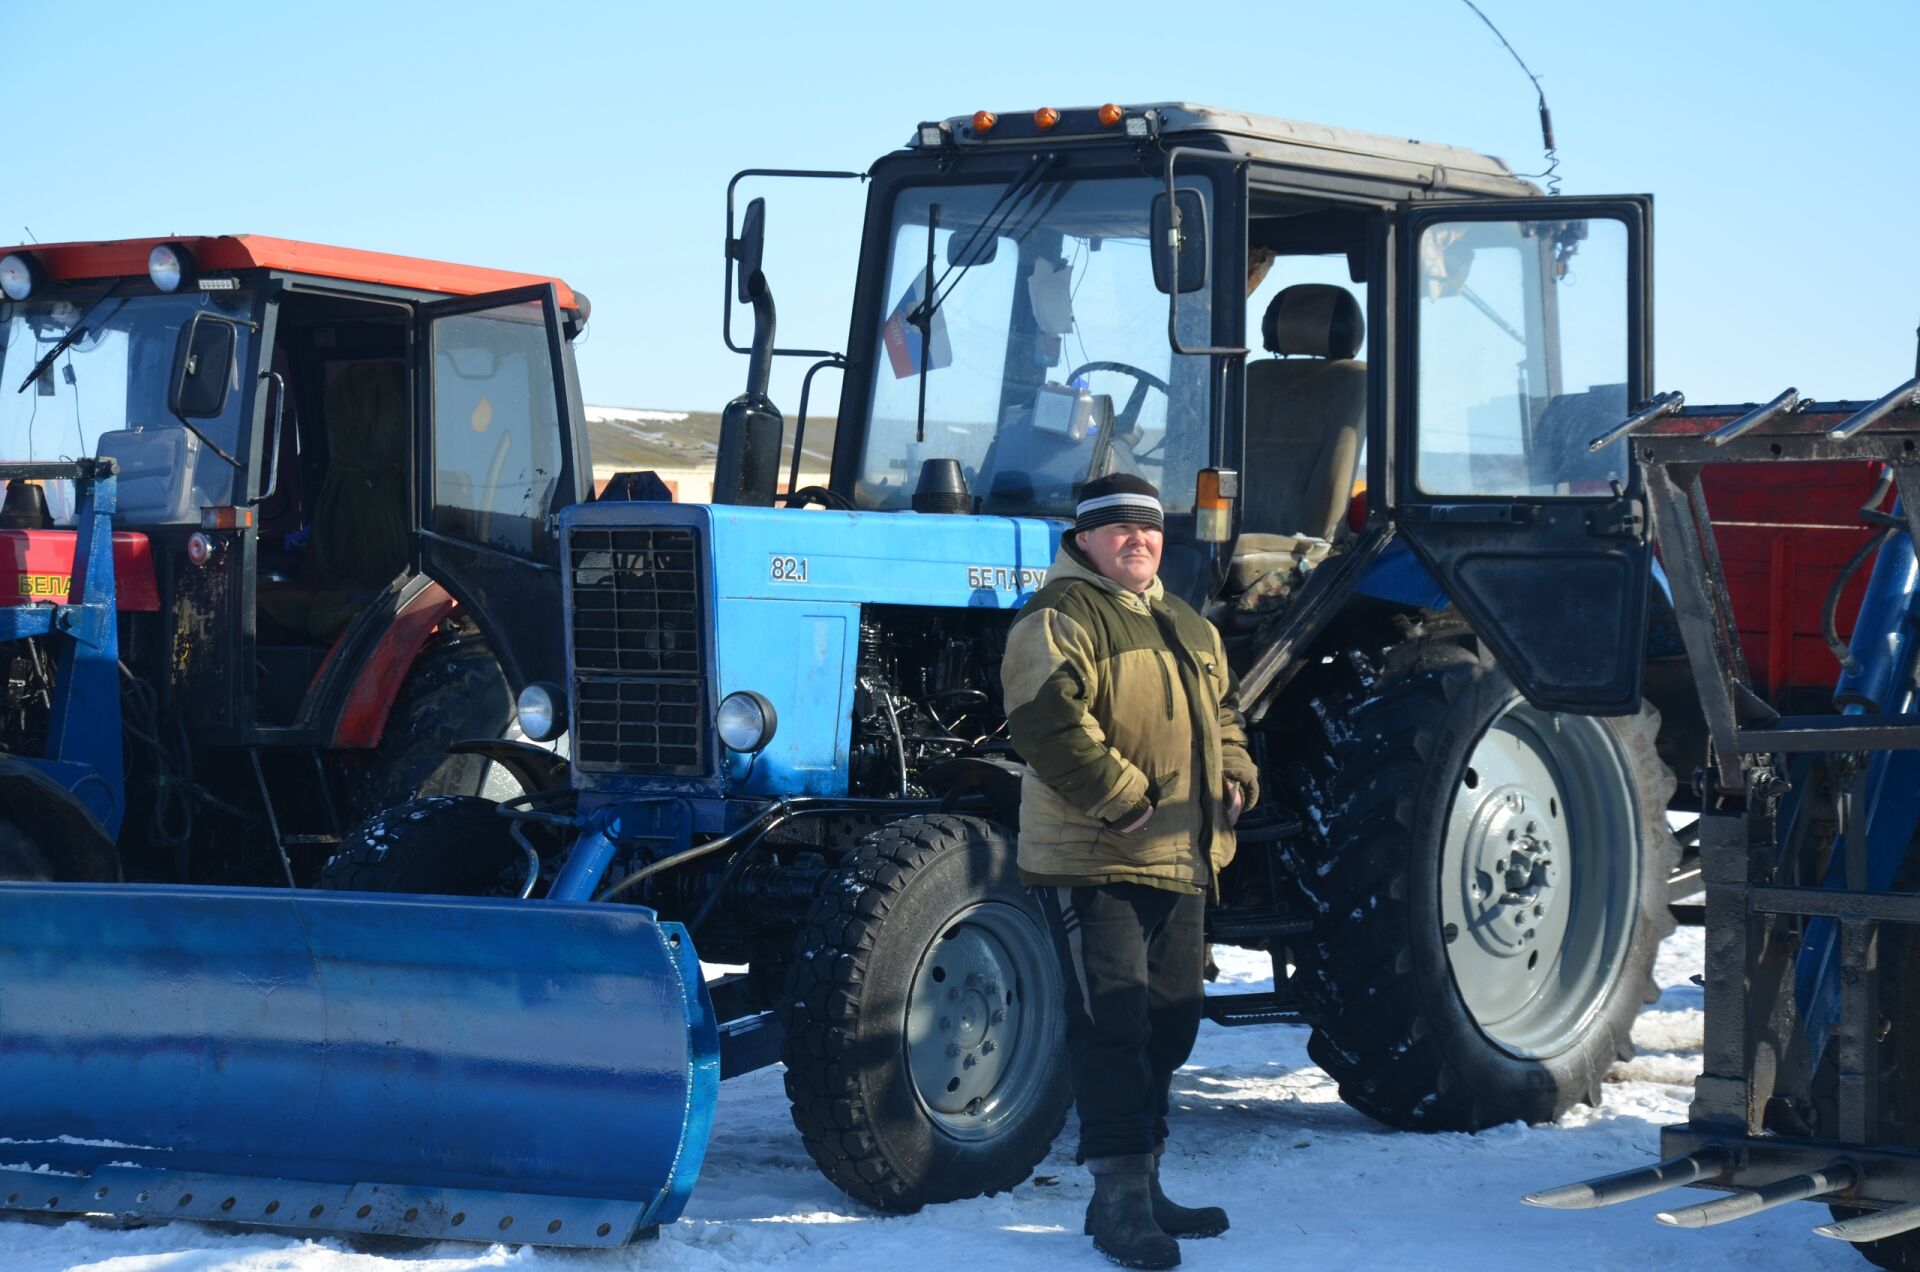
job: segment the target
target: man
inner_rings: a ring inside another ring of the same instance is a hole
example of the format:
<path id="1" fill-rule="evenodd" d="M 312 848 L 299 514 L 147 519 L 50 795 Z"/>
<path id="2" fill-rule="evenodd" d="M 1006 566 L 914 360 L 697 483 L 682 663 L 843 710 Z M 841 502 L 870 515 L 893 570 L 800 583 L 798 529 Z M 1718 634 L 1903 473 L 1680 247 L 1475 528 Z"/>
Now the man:
<path id="1" fill-rule="evenodd" d="M 1160 585 L 1164 514 L 1155 487 L 1136 476 L 1115 473 L 1084 486 L 1075 523 L 1047 577 L 1011 629 L 1002 672 L 1012 742 L 1031 770 L 1023 780 L 1018 859 L 1023 880 L 1039 890 L 1066 973 L 1067 1040 L 1081 1131 L 1079 1154 L 1096 1180 L 1085 1226 L 1097 1249 L 1125 1267 L 1170 1268 L 1180 1263 L 1176 1237 L 1215 1236 L 1229 1226 L 1224 1210 L 1176 1206 L 1159 1187 L 1158 1159 L 1165 1145 L 1170 1079 L 1192 1050 L 1202 1012 L 1205 898 L 1234 852 L 1233 824 L 1259 793 L 1219 636 L 1209 623 Z"/>

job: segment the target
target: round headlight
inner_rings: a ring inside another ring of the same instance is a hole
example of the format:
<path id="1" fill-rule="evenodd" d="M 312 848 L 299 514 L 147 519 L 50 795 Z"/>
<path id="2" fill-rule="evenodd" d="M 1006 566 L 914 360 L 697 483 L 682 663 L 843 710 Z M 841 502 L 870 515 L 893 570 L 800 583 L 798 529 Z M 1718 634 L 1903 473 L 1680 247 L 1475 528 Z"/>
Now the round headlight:
<path id="1" fill-rule="evenodd" d="M 155 287 L 162 292 L 170 293 L 176 291 L 192 273 L 193 265 L 191 256 L 184 247 L 176 243 L 162 243 L 152 249 L 149 256 L 149 277 Z"/>
<path id="2" fill-rule="evenodd" d="M 734 751 L 751 753 L 763 749 L 773 738 L 777 725 L 777 718 L 773 705 L 765 696 L 753 691 L 736 691 L 722 700 L 716 716 L 716 730 L 723 745 Z"/>
<path id="3" fill-rule="evenodd" d="M 519 693 L 516 706 L 519 726 L 525 737 L 538 742 L 551 741 L 565 729 L 564 693 L 556 686 L 543 682 L 532 682 Z"/>
<path id="4" fill-rule="evenodd" d="M 40 271 L 34 258 L 27 253 L 11 253 L 0 259 L 0 294 L 13 301 L 23 301 L 29 298 L 40 279 Z"/>

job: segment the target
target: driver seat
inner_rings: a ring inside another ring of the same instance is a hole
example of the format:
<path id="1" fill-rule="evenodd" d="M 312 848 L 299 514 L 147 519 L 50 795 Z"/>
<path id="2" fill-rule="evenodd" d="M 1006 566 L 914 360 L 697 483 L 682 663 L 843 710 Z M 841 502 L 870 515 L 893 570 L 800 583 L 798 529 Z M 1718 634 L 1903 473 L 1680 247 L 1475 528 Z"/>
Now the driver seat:
<path id="1" fill-rule="evenodd" d="M 1364 318 L 1358 301 L 1346 289 L 1326 284 L 1298 284 L 1281 290 L 1269 305 L 1262 323 L 1263 345 L 1277 357 L 1249 363 L 1246 378 L 1246 472 L 1241 534 L 1235 546 L 1229 578 L 1230 589 L 1241 592 L 1276 569 L 1313 565 L 1323 558 L 1350 500 L 1365 427 L 1367 403 L 1367 364 L 1354 356 L 1364 344 Z"/>

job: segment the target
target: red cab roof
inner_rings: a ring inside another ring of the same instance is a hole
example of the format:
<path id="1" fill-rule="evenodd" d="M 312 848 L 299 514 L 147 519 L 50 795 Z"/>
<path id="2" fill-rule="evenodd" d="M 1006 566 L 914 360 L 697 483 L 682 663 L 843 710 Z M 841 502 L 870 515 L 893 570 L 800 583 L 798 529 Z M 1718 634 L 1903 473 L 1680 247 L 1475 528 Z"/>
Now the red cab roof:
<path id="1" fill-rule="evenodd" d="M 555 285 L 562 308 L 578 308 L 572 289 L 558 278 L 253 235 L 173 236 L 81 243 L 32 244 L 0 249 L 0 255 L 15 251 L 33 254 L 53 279 L 72 280 L 146 274 L 150 250 L 162 242 L 180 243 L 191 253 L 200 270 L 210 272 L 263 268 L 320 277 L 374 283 L 452 295 L 470 295 L 541 283 Z"/>

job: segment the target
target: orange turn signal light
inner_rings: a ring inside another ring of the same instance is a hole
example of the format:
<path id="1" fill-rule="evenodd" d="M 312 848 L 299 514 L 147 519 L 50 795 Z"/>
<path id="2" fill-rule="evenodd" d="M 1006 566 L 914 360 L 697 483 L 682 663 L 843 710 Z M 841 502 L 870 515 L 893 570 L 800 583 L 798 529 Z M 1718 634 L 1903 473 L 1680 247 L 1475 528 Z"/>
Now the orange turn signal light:
<path id="1" fill-rule="evenodd" d="M 1042 107 L 1035 112 L 1034 121 L 1037 128 L 1042 131 L 1050 130 L 1060 122 L 1060 113 L 1057 109 L 1050 107 Z"/>
<path id="2" fill-rule="evenodd" d="M 997 124 L 997 115 L 990 111 L 981 110 L 974 113 L 971 120 L 972 131 L 977 135 L 984 135 L 990 133 Z"/>
<path id="3" fill-rule="evenodd" d="M 1197 473 L 1196 507 L 1208 510 L 1218 510 L 1230 508 L 1237 493 L 1238 475 L 1236 470 L 1208 468 Z"/>
<path id="4" fill-rule="evenodd" d="M 1124 110 L 1118 105 L 1111 102 L 1100 107 L 1098 113 L 1098 120 L 1102 126 L 1110 128 L 1119 124 L 1124 117 Z"/>
<path id="5" fill-rule="evenodd" d="M 1197 473 L 1195 516 L 1196 540 L 1205 543 L 1224 543 L 1231 538 L 1232 506 L 1238 494 L 1238 474 L 1237 470 L 1208 468 Z"/>

